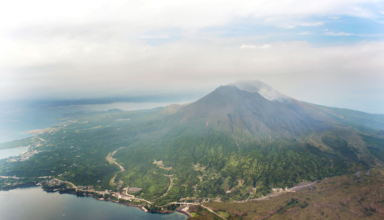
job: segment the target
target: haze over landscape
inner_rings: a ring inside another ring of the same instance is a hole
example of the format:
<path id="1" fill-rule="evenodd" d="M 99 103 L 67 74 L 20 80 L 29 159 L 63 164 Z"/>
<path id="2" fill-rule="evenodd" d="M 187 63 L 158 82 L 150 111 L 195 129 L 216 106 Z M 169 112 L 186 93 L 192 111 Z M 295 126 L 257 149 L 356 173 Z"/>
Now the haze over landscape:
<path id="1" fill-rule="evenodd" d="M 0 219 L 145 219 L 192 220 L 229 219 L 384 219 L 384 16 L 384 0 L 337 0 L 309 1 L 295 0 L 186 1 L 161 0 L 129 1 L 124 0 L 68 1 L 62 2 L 18 0 L 0 3 L 0 204 Z M 21 206 L 24 212 L 17 211 Z"/>
<path id="2" fill-rule="evenodd" d="M 53 99 L 68 99 L 171 94 L 196 94 L 193 101 L 219 86 L 242 80 L 260 80 L 288 95 L 297 99 L 327 106 L 342 107 L 373 113 L 384 113 L 383 82 L 383 33 L 383 2 L 376 0 L 353 1 L 339 0 L 310 2 L 297 0 L 283 1 L 185 1 L 76 1 L 54 2 L 42 0 L 30 1 L 17 0 L 0 3 L 0 48 L 0 69 L 1 73 L 0 100 Z"/>

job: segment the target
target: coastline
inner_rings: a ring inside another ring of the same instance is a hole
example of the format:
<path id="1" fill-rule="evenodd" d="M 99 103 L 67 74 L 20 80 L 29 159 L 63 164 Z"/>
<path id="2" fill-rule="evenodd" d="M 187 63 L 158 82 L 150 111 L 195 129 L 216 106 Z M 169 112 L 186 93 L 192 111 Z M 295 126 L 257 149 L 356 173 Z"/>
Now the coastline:
<path id="1" fill-rule="evenodd" d="M 88 196 L 92 197 L 97 200 L 111 202 L 133 207 L 138 208 L 142 211 L 152 213 L 166 214 L 170 214 L 174 212 L 178 212 L 188 217 L 186 218 L 192 218 L 191 214 L 182 210 L 187 206 L 180 206 L 173 210 L 158 211 L 152 210 L 147 210 L 149 208 L 142 204 L 138 205 L 128 203 L 127 200 L 119 201 L 113 200 L 109 198 L 99 197 L 92 192 L 90 194 L 86 191 L 75 191 L 71 188 L 62 189 L 56 188 L 45 188 L 42 186 L 40 181 L 35 183 L 35 182 L 31 182 L 7 188 L 1 188 L 0 191 L 7 191 L 19 188 L 29 187 L 40 186 L 42 190 L 48 193 L 55 192 L 59 192 L 59 194 L 72 194 L 78 197 L 84 197 Z M 259 198 L 255 199 L 251 199 L 248 201 L 258 201 L 267 199 L 273 197 L 275 197 L 283 193 L 290 192 L 294 192 L 301 191 L 303 188 L 312 187 L 319 181 L 315 181 L 313 182 L 301 183 L 291 188 L 283 190 L 279 192 L 272 193 L 266 196 Z M 217 213 L 200 204 L 200 206 L 207 209 L 212 213 L 220 217 Z M 249 198 L 247 200 L 239 201 L 234 201 L 231 203 L 246 203 Z M 6 177 L 9 178 L 20 178 L 18 177 Z"/>
<path id="2" fill-rule="evenodd" d="M 70 194 L 75 195 L 78 197 L 83 197 L 88 196 L 92 197 L 97 200 L 102 201 L 117 203 L 127 206 L 138 208 L 142 211 L 150 213 L 166 214 L 170 214 L 174 212 L 180 213 L 186 216 L 186 218 L 190 218 L 192 216 L 187 212 L 185 212 L 178 208 L 182 208 L 177 206 L 177 209 L 170 211 L 171 210 L 163 211 L 155 211 L 145 210 L 145 206 L 137 205 L 124 202 L 116 201 L 112 200 L 108 198 L 101 199 L 94 195 L 93 194 L 81 195 L 76 194 L 76 192 L 68 191 L 64 191 L 53 189 L 44 189 L 44 187 L 37 182 L 28 183 L 12 186 L 5 188 L 0 188 L 0 191 L 10 191 L 15 189 L 33 187 L 41 187 L 39 188 L 48 193 L 59 192 L 59 194 Z M 53 132 L 57 130 L 59 125 L 59 128 L 61 124 L 70 123 L 73 121 L 71 121 L 56 123 L 54 125 L 40 129 L 34 129 L 21 132 L 30 136 L 21 139 L 17 139 L 5 142 L 3 143 L 18 141 L 28 138 L 34 138 L 39 136 L 40 134 Z M 25 146 L 20 144 L 19 146 L 0 149 L 1 150 L 19 149 L 27 146 L 27 150 L 20 153 L 16 155 L 7 157 L 2 159 L 7 159 L 10 157 L 19 156 L 26 152 L 30 149 L 30 145 Z"/>
<path id="3" fill-rule="evenodd" d="M 0 191 L 7 191 L 16 189 L 21 188 L 36 187 L 40 186 L 42 190 L 48 193 L 52 193 L 57 192 L 60 194 L 70 194 L 75 195 L 79 197 L 91 197 L 99 201 L 111 202 L 121 204 L 126 206 L 133 207 L 140 209 L 142 211 L 150 213 L 167 214 L 172 214 L 170 213 L 177 212 L 183 214 L 188 218 L 192 217 L 190 214 L 179 209 L 180 207 L 172 211 L 145 211 L 141 208 L 144 206 L 135 205 L 127 203 L 116 201 L 109 199 L 102 200 L 92 194 L 81 195 L 77 195 L 76 192 L 70 191 L 59 191 L 61 190 L 56 191 L 52 190 L 48 190 L 44 189 L 41 185 L 38 185 L 38 183 L 30 183 L 28 184 L 20 185 L 13 187 L 5 189 L 0 189 Z"/>
<path id="4" fill-rule="evenodd" d="M 15 186 L 8 188 L 0 188 L 0 191 L 8 191 L 20 188 L 22 188 L 35 187 L 40 186 L 35 183 L 28 183 L 26 184 Z"/>
<path id="5" fill-rule="evenodd" d="M 185 212 L 181 210 L 176 209 L 175 211 L 181 213 L 185 215 L 189 218 L 193 217 L 192 216 L 190 213 L 186 212 Z"/>
<path id="6" fill-rule="evenodd" d="M 81 195 L 78 197 L 91 197 L 99 201 L 111 202 L 120 204 L 128 206 L 137 208 L 141 210 L 142 211 L 150 213 L 166 214 L 170 214 L 174 212 L 178 212 L 185 215 L 188 218 L 193 217 L 187 212 L 185 212 L 179 209 L 180 207 L 172 211 L 147 211 L 143 210 L 143 206 L 135 205 L 127 203 L 116 201 L 114 201 L 110 199 L 104 199 L 102 200 L 92 194 L 87 194 L 85 195 Z M 70 194 L 78 196 L 76 193 L 77 192 L 69 191 L 68 192 L 62 191 L 52 191 L 44 190 L 42 187 L 43 191 L 50 192 L 58 192 L 61 194 Z"/>

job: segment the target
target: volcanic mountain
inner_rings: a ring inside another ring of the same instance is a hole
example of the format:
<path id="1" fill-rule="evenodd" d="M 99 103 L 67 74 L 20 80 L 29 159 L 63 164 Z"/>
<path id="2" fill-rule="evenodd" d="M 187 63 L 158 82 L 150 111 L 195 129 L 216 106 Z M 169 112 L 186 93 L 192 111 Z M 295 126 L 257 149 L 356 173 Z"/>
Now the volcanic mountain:
<path id="1" fill-rule="evenodd" d="M 384 150 L 374 141 L 383 139 L 384 116 L 369 114 L 352 110 L 324 107 L 296 100 L 282 94 L 260 81 L 242 81 L 220 87 L 197 101 L 184 106 L 172 105 L 163 110 L 163 116 L 147 124 L 146 131 L 151 140 L 151 145 L 145 138 L 135 143 L 129 153 L 129 157 L 142 158 L 150 148 L 154 160 L 162 159 L 165 166 L 173 168 L 169 173 L 178 174 L 180 184 L 198 188 L 194 195 L 211 197 L 220 195 L 223 199 L 246 197 L 250 188 L 256 187 L 261 195 L 267 193 L 273 187 L 287 187 L 304 180 L 310 181 L 363 169 L 380 162 L 384 157 Z M 229 190 L 237 193 L 228 195 Z M 376 153 L 383 156 L 374 156 Z"/>
<path id="2" fill-rule="evenodd" d="M 280 137 L 295 138 L 313 132 L 319 132 L 345 126 L 352 124 L 356 126 L 365 126 L 375 129 L 384 129 L 384 119 L 383 115 L 374 115 L 350 110 L 324 107 L 296 100 L 280 93 L 269 86 L 257 80 L 255 81 L 242 81 L 220 87 L 199 100 L 186 106 L 172 106 L 174 115 L 172 117 L 172 121 L 177 120 L 182 124 L 193 124 L 200 123 L 205 124 L 205 127 L 212 126 L 217 130 L 230 132 L 245 135 L 251 138 L 264 139 L 271 139 Z"/>
<path id="3" fill-rule="evenodd" d="M 331 114 L 314 105 L 298 101 L 283 95 L 260 81 L 251 81 L 249 82 L 240 82 L 220 87 L 201 99 L 189 105 L 182 108 L 176 113 L 177 117 L 182 117 L 181 122 L 185 122 L 192 123 L 197 121 L 202 122 L 207 126 L 211 124 L 218 129 L 223 130 L 230 130 L 231 132 L 244 133 L 254 138 L 292 137 L 299 136 L 306 132 L 324 130 L 333 127 L 332 123 L 337 122 L 337 116 Z"/>
<path id="4" fill-rule="evenodd" d="M 185 198 L 219 198 L 223 201 L 243 200 L 249 197 L 251 192 L 253 198 L 268 194 L 274 188 L 290 187 L 303 181 L 313 181 L 325 178 L 368 169 L 384 162 L 384 115 L 371 114 L 350 110 L 326 107 L 303 102 L 282 94 L 260 81 L 241 81 L 232 84 L 221 86 L 197 101 L 186 105 L 171 105 L 167 107 L 138 111 L 117 111 L 78 113 L 65 116 L 71 121 L 66 126 L 58 127 L 36 139 L 47 141 L 39 144 L 39 154 L 24 162 L 0 164 L 0 174 L 8 176 L 49 176 L 53 173 L 65 173 L 66 180 L 82 186 L 97 184 L 99 190 L 111 189 L 116 190 L 129 186 L 142 189 L 135 196 L 161 204 L 166 204 Z M 112 155 L 119 167 L 112 163 L 108 165 L 105 160 L 107 155 Z M 119 180 L 121 188 L 113 182 Z"/>

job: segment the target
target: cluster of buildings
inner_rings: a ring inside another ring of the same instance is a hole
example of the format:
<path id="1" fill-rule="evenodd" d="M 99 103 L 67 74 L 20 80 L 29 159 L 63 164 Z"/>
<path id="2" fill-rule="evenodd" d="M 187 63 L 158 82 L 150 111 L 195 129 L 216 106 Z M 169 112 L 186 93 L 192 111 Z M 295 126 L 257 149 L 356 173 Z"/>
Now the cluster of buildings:
<path id="1" fill-rule="evenodd" d="M 48 187 L 52 187 L 57 186 L 61 184 L 61 181 L 53 179 L 46 182 L 46 183 Z"/>
<path id="2" fill-rule="evenodd" d="M 78 186 L 76 187 L 80 190 L 94 190 L 94 186 L 92 185 L 88 186 Z"/>

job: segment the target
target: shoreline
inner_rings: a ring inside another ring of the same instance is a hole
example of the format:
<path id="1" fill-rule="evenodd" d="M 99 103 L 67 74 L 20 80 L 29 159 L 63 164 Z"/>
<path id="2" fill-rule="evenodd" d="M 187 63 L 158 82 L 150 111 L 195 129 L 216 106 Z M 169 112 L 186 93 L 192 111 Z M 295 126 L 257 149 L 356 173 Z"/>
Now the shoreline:
<path id="1" fill-rule="evenodd" d="M 189 218 L 193 217 L 192 216 L 190 213 L 182 211 L 183 210 L 178 210 L 176 209 L 175 211 L 185 215 Z"/>
<path id="2" fill-rule="evenodd" d="M 128 206 L 137 208 L 141 210 L 142 211 L 149 213 L 168 214 L 170 214 L 174 212 L 178 212 L 187 216 L 187 218 L 193 217 L 190 214 L 181 210 L 178 210 L 176 209 L 172 211 L 145 211 L 141 208 L 144 206 L 135 205 L 127 203 L 116 201 L 110 200 L 112 199 L 101 200 L 97 197 L 92 194 L 88 194 L 86 195 L 82 195 L 78 197 L 91 197 L 99 201 L 111 202 Z M 72 192 L 54 191 L 47 191 L 42 188 L 44 191 L 49 192 L 58 192 L 61 194 L 70 194 L 78 196 L 76 193 L 77 192 Z"/>
<path id="3" fill-rule="evenodd" d="M 35 183 L 27 183 L 29 184 L 25 184 L 12 187 L 8 188 L 0 188 L 0 191 L 8 191 L 20 188 L 22 188 L 35 187 L 40 186 Z"/>
<path id="4" fill-rule="evenodd" d="M 145 212 L 142 208 L 142 206 L 136 205 L 131 204 L 117 201 L 114 201 L 110 199 L 101 200 L 97 197 L 92 194 L 82 195 L 77 195 L 76 192 L 69 191 L 69 192 L 62 191 L 58 190 L 58 191 L 49 190 L 45 190 L 41 185 L 37 185 L 37 183 L 31 183 L 29 184 L 21 185 L 10 188 L 4 189 L 0 189 L 0 191 L 7 191 L 16 189 L 21 188 L 35 187 L 39 187 L 44 191 L 47 193 L 53 193 L 57 192 L 60 194 L 70 194 L 75 195 L 78 197 L 91 197 L 99 201 L 102 201 L 115 203 L 131 207 L 134 207 L 140 209 L 140 210 Z M 147 211 L 147 213 L 169 214 L 176 212 L 183 214 L 188 218 L 192 217 L 189 213 L 185 212 L 184 211 L 175 209 L 176 210 L 170 211 Z"/>
<path id="5" fill-rule="evenodd" d="M 110 199 L 105 199 L 101 200 L 101 199 L 92 194 L 88 194 L 84 195 L 80 195 L 79 197 L 91 197 L 99 201 L 111 202 L 114 203 L 121 204 L 126 206 L 133 207 L 140 209 L 142 211 L 149 213 L 168 214 L 170 214 L 174 212 L 178 212 L 185 215 L 188 218 L 192 217 L 190 214 L 181 210 L 178 210 L 176 209 L 172 211 L 145 211 L 143 210 L 143 206 L 126 203 L 117 201 L 114 201 Z M 76 193 L 77 192 L 68 191 L 70 192 L 60 191 L 48 191 L 43 189 L 43 187 L 41 187 L 43 191 L 50 193 L 51 192 L 58 192 L 61 194 L 70 194 L 78 196 Z"/>
<path id="6" fill-rule="evenodd" d="M 22 188 L 35 187 L 40 186 L 42 190 L 48 193 L 60 192 L 58 193 L 61 194 L 70 194 L 75 195 L 78 197 L 91 197 L 99 201 L 103 201 L 116 203 L 121 204 L 127 206 L 134 207 L 139 209 L 142 211 L 150 213 L 166 214 L 170 214 L 174 212 L 177 212 L 187 216 L 187 219 L 192 217 L 190 213 L 181 210 L 186 207 L 182 206 L 178 207 L 174 210 L 170 211 L 171 210 L 161 211 L 149 211 L 144 208 L 144 206 L 136 205 L 128 203 L 117 201 L 112 200 L 108 198 L 106 199 L 97 197 L 96 195 L 92 194 L 85 194 L 84 196 L 84 192 L 80 195 L 76 194 L 78 193 L 74 191 L 65 191 L 44 189 L 39 183 L 26 183 L 28 184 L 20 185 L 4 189 L 0 189 L 0 191 L 7 191 L 15 189 Z M 287 190 L 289 191 L 285 191 L 276 193 L 272 193 L 266 196 L 260 198 L 254 199 L 249 200 L 251 201 L 263 200 L 267 197 L 273 197 L 277 196 L 282 193 L 289 192 L 297 192 L 295 191 L 297 190 Z M 303 185 L 302 183 L 295 186 L 289 189 L 293 189 L 299 187 L 307 187 L 307 184 L 315 185 L 318 181 L 314 181 Z M 234 201 L 231 203 L 242 203 L 245 201 Z M 296 191 L 302 191 L 299 188 L 299 190 Z"/>

